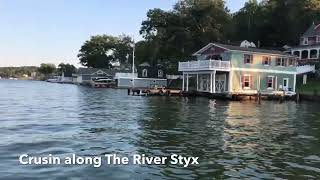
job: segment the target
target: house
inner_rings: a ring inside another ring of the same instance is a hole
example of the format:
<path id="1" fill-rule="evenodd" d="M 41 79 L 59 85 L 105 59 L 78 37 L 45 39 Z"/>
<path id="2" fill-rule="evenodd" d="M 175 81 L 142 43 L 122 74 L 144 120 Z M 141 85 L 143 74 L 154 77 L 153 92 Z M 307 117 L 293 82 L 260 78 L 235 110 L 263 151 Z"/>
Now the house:
<path id="1" fill-rule="evenodd" d="M 78 84 L 85 85 L 89 85 L 94 79 L 105 78 L 113 79 L 114 78 L 116 73 L 121 71 L 112 69 L 108 69 L 90 68 L 79 68 L 75 74 L 72 74 L 72 79 L 73 83 Z"/>
<path id="2" fill-rule="evenodd" d="M 297 58 L 293 55 L 278 51 L 228 45 L 216 43 L 210 43 L 192 55 L 198 59 L 195 61 L 179 62 L 179 71 L 183 73 L 182 91 L 190 91 L 192 90 L 200 92 L 234 94 L 255 94 L 259 92 L 269 94 L 279 93 L 281 91 L 296 91 L 296 75 L 314 70 L 314 67 L 304 66 L 301 68 L 297 68 Z"/>
<path id="3" fill-rule="evenodd" d="M 288 49 L 291 54 L 296 56 L 299 57 L 299 61 L 298 59 L 299 64 L 307 64 L 316 62 L 320 62 L 320 24 L 316 25 L 314 22 L 309 28 L 300 38 L 300 44 L 297 46 Z"/>
<path id="4" fill-rule="evenodd" d="M 127 88 L 143 88 L 162 87 L 166 87 L 167 85 L 166 72 L 165 68 L 162 65 L 158 64 L 154 66 L 153 66 L 146 62 L 142 63 L 137 66 L 135 75 L 132 78 L 132 73 L 127 75 L 123 75 L 121 78 L 117 78 L 117 81 L 118 87 Z"/>

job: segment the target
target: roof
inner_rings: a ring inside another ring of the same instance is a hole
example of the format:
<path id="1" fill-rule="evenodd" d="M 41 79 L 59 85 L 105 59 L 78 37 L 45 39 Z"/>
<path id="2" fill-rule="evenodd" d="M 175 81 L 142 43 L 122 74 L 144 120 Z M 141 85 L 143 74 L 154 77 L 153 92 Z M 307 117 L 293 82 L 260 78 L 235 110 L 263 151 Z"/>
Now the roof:
<path id="1" fill-rule="evenodd" d="M 79 68 L 77 72 L 77 74 L 93 74 L 97 72 L 102 71 L 102 72 L 113 76 L 116 74 L 114 73 L 120 72 L 127 73 L 125 72 L 129 72 L 131 71 L 123 70 L 116 70 L 112 69 L 98 68 Z"/>
<path id="2" fill-rule="evenodd" d="M 302 45 L 291 47 L 290 50 L 306 49 L 315 48 L 320 48 L 320 44 L 315 44 L 311 45 Z"/>
<path id="3" fill-rule="evenodd" d="M 266 54 L 270 54 L 286 56 L 291 56 L 290 54 L 280 51 L 274 50 L 270 50 L 257 48 L 247 47 L 249 48 L 237 46 L 231 45 L 222 44 L 218 43 L 211 43 L 209 44 L 192 55 L 198 55 L 203 52 L 209 48 L 213 45 L 224 49 L 230 51 L 237 51 L 252 52 Z"/>
<path id="4" fill-rule="evenodd" d="M 149 67 L 151 65 L 147 62 L 145 62 L 139 65 L 140 66 L 144 66 Z"/>
<path id="5" fill-rule="evenodd" d="M 302 37 L 318 36 L 320 36 L 320 31 L 316 31 L 317 28 L 319 28 L 320 24 L 318 25 L 317 25 L 313 23 L 303 35 Z"/>

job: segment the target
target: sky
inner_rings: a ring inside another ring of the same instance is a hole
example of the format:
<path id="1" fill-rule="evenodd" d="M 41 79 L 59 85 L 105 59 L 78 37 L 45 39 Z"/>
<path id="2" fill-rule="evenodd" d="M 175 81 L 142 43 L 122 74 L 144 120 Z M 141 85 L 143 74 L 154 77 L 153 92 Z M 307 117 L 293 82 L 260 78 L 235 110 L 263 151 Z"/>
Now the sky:
<path id="1" fill-rule="evenodd" d="M 153 8 L 160 8 L 169 11 L 178 0 L 85 0 L 0 0 L 0 67 L 11 66 L 38 66 L 42 63 L 52 63 L 57 65 L 61 62 L 74 64 L 75 66 L 79 67 L 77 55 L 81 45 L 93 35 L 103 34 L 116 35 L 126 34 L 135 37 L 136 41 L 143 39 L 139 34 L 139 30 L 141 26 L 141 22 L 145 20 L 147 11 Z M 226 4 L 232 13 L 243 7 L 246 0 L 226 0 Z"/>

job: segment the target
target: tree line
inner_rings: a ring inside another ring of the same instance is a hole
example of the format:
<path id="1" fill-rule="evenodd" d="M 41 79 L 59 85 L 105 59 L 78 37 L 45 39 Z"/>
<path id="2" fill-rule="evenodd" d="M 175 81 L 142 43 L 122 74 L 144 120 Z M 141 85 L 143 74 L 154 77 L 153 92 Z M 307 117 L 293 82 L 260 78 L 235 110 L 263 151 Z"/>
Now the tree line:
<path id="1" fill-rule="evenodd" d="M 262 0 L 258 2 L 257 0 L 248 0 L 240 10 L 232 14 L 223 0 L 182 0 L 174 4 L 172 10 L 167 11 L 157 8 L 151 9 L 147 12 L 146 19 L 142 22 L 140 32 L 144 40 L 135 43 L 136 63 L 147 62 L 154 64 L 164 64 L 171 71 L 176 71 L 178 62 L 187 58 L 191 58 L 191 54 L 207 44 L 211 42 L 218 42 L 239 45 L 242 40 L 248 40 L 257 44 L 261 47 L 277 49 L 285 45 L 297 45 L 300 37 L 313 22 L 320 23 L 320 0 Z M 78 55 L 80 62 L 83 66 L 99 68 L 112 68 L 112 62 L 118 61 L 121 63 L 130 63 L 132 58 L 133 42 L 132 38 L 126 35 L 116 37 L 108 35 L 91 36 L 93 37 L 82 45 Z"/>
<path id="2" fill-rule="evenodd" d="M 16 78 L 20 78 L 25 76 L 30 77 L 33 72 L 37 76 L 33 78 L 43 79 L 48 79 L 53 74 L 58 75 L 62 75 L 63 72 L 69 76 L 76 72 L 76 68 L 74 65 L 61 63 L 60 63 L 57 68 L 56 65 L 49 63 L 43 63 L 39 66 L 41 67 L 32 66 L 12 67 L 0 67 L 0 77 L 5 78 L 9 78 L 11 77 Z"/>

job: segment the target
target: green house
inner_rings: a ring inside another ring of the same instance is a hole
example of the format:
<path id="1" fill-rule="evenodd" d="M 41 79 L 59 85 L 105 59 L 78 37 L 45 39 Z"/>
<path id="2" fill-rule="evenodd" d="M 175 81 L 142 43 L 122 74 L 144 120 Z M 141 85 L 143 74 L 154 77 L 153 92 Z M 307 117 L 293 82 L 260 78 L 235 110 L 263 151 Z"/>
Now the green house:
<path id="1" fill-rule="evenodd" d="M 298 74 L 309 72 L 314 70 L 314 67 L 310 66 L 297 67 L 297 57 L 280 51 L 268 50 L 256 48 L 235 46 L 216 43 L 211 43 L 193 54 L 197 60 L 195 61 L 179 62 L 179 69 L 183 74 L 182 91 L 189 91 L 193 90 L 201 92 L 216 93 L 239 94 L 255 94 L 259 92 L 267 94 L 274 94 L 286 92 L 289 93 L 294 93 L 296 89 L 296 78 Z"/>

